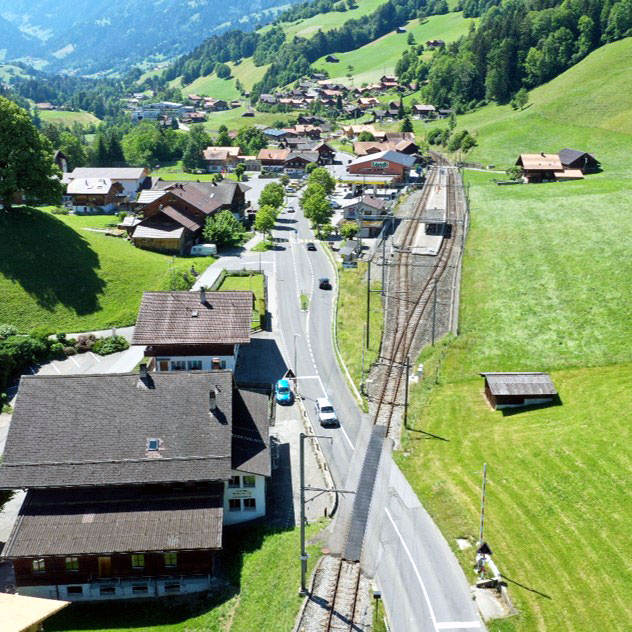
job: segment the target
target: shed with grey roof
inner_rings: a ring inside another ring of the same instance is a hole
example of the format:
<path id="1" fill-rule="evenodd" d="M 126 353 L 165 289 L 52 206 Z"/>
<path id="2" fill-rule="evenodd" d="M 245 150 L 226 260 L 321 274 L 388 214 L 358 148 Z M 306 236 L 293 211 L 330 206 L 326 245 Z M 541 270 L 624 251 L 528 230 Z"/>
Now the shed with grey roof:
<path id="1" fill-rule="evenodd" d="M 488 372 L 479 374 L 485 378 L 485 394 L 492 407 L 498 409 L 541 404 L 554 401 L 558 394 L 549 374 L 541 372 L 507 372 L 495 373 Z"/>

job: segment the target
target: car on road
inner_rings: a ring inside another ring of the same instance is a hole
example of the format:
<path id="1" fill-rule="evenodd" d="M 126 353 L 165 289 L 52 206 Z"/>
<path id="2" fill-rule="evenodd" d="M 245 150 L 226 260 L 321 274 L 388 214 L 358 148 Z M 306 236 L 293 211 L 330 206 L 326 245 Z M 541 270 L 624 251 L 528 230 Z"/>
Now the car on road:
<path id="1" fill-rule="evenodd" d="M 291 206 L 287 207 L 287 212 L 292 213 L 294 213 L 296 211 L 295 207 Z"/>
<path id="2" fill-rule="evenodd" d="M 316 245 L 312 242 L 307 242 L 306 247 L 307 250 L 310 251 L 315 251 L 317 250 Z"/>
<path id="3" fill-rule="evenodd" d="M 290 193 L 294 193 L 296 190 L 293 186 L 289 186 L 287 187 L 286 188 L 286 192 Z"/>
<path id="4" fill-rule="evenodd" d="M 329 204 L 330 208 L 335 209 L 340 209 L 341 207 L 340 203 L 336 200 L 332 200 L 329 200 Z"/>
<path id="5" fill-rule="evenodd" d="M 319 279 L 319 289 L 329 290 L 332 289 L 332 286 L 329 279 L 324 277 Z"/>
<path id="6" fill-rule="evenodd" d="M 290 383 L 288 379 L 283 378 L 277 381 L 275 387 L 275 398 L 278 404 L 291 404 L 293 399 L 293 395 Z"/>
<path id="7" fill-rule="evenodd" d="M 319 423 L 323 426 L 329 425 L 338 426 L 339 422 L 334 408 L 330 401 L 326 398 L 316 398 L 315 410 Z"/>

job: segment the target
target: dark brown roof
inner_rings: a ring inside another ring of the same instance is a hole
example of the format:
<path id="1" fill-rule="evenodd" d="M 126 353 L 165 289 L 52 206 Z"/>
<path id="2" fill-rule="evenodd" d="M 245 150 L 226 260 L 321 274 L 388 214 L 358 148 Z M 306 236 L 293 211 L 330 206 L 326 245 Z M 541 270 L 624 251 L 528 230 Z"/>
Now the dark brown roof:
<path id="1" fill-rule="evenodd" d="M 514 372 L 492 373 L 480 373 L 486 380 L 493 395 L 556 395 L 557 393 L 549 374 L 540 372 Z"/>
<path id="2" fill-rule="evenodd" d="M 377 210 L 382 210 L 387 207 L 387 202 L 383 199 L 364 195 L 361 200 L 362 204 L 368 206 Z"/>
<path id="3" fill-rule="evenodd" d="M 136 487 L 60 490 L 31 490 L 27 494 L 10 537 L 3 551 L 3 557 L 24 557 L 54 555 L 72 555 L 210 549 L 221 549 L 223 513 L 222 498 L 223 484 L 216 484 L 203 489 L 154 489 L 150 487 Z"/>
<path id="4" fill-rule="evenodd" d="M 271 466 L 269 446 L 270 398 L 264 391 L 251 389 L 240 389 L 235 391 L 233 405 L 233 424 L 232 465 L 233 469 L 266 476 L 271 476 Z"/>
<path id="5" fill-rule="evenodd" d="M 193 232 L 201 229 L 204 224 L 204 218 L 196 217 L 190 212 L 178 209 L 170 205 L 165 205 L 159 211 L 185 228 Z"/>
<path id="6" fill-rule="evenodd" d="M 200 292 L 144 292 L 134 331 L 132 343 L 136 345 L 197 344 L 241 344 L 250 342 L 252 312 L 253 308 L 253 293 L 249 291 L 219 292 L 205 292 L 205 303 L 201 302 Z"/>
<path id="7" fill-rule="evenodd" d="M 227 480 L 231 475 L 231 438 L 233 377 L 230 371 L 151 373 L 146 385 L 137 374 L 123 374 L 56 376 L 25 376 L 21 378 L 17 401 L 0 470 L 0 488 L 122 485 L 159 482 Z M 209 410 L 209 394 L 214 389 L 217 394 L 217 410 L 212 414 Z M 155 452 L 147 450 L 150 437 L 160 440 L 160 449 Z"/>

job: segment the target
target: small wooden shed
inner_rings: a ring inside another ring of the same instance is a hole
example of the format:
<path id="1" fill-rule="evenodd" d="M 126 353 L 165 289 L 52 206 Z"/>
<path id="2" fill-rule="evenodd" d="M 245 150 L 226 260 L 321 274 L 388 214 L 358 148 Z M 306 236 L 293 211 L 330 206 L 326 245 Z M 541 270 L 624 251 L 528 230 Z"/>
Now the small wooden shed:
<path id="1" fill-rule="evenodd" d="M 514 372 L 492 373 L 487 372 L 479 374 L 485 378 L 485 395 L 494 409 L 535 405 L 551 402 L 558 396 L 557 392 L 549 374 L 541 372 Z"/>

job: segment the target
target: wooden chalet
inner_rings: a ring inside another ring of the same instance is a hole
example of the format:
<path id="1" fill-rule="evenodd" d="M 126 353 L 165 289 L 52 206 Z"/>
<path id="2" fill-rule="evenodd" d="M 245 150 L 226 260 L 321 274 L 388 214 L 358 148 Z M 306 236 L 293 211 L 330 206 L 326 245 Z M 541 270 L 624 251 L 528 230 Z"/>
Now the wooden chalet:
<path id="1" fill-rule="evenodd" d="M 591 173 L 598 171 L 600 167 L 600 163 L 594 155 L 587 152 L 566 148 L 561 150 L 558 155 L 564 169 L 567 170 L 580 170 L 582 174 Z"/>
<path id="2" fill-rule="evenodd" d="M 222 292 L 207 292 L 203 288 L 198 292 L 144 292 L 139 310 L 131 344 L 145 346 L 145 356 L 151 358 L 149 365 L 150 370 L 161 372 L 221 369 L 235 369 L 240 346 L 250 342 L 254 295 L 248 291 Z"/>
<path id="3" fill-rule="evenodd" d="M 492 373 L 487 372 L 479 374 L 485 379 L 485 394 L 491 406 L 496 409 L 537 405 L 554 401 L 559 396 L 548 373 L 536 372 L 514 372 Z"/>
<path id="4" fill-rule="evenodd" d="M 523 176 L 526 182 L 533 182 L 554 181 L 556 173 L 563 172 L 563 167 L 558 154 L 549 154 L 541 153 L 539 154 L 522 154 L 517 160 L 515 164 L 523 168 Z"/>
<path id="5" fill-rule="evenodd" d="M 222 546 L 224 525 L 264 516 L 266 479 L 270 476 L 268 395 L 236 388 L 231 371 L 149 373 L 142 364 L 140 373 L 92 375 L 23 376 L 0 470 L 0 489 L 28 489 L 17 520 L 1 555 L 13 564 L 18 592 L 23 595 L 79 601 L 157 597 L 206 591 L 218 585 L 216 557 Z"/>
<path id="6" fill-rule="evenodd" d="M 78 214 L 103 213 L 113 213 L 126 198 L 123 187 L 120 183 L 107 178 L 75 178 L 68 183 L 66 194 L 70 199 L 74 212 Z"/>

